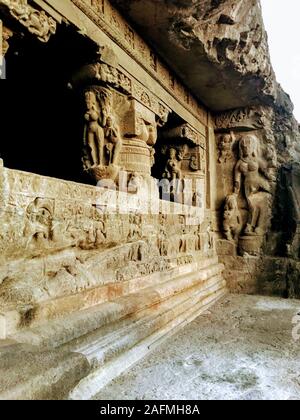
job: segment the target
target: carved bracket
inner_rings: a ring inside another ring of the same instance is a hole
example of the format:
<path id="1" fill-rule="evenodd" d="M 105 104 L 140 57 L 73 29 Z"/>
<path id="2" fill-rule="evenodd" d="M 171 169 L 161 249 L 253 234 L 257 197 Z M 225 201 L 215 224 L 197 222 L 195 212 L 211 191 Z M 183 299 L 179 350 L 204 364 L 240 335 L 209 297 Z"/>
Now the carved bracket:
<path id="1" fill-rule="evenodd" d="M 36 9 L 29 5 L 27 0 L 0 0 L 0 8 L 4 7 L 12 17 L 18 21 L 22 26 L 26 27 L 29 32 L 34 35 L 42 42 L 48 42 L 51 36 L 51 35 L 55 34 L 57 25 L 55 20 L 51 17 L 47 15 L 45 11 L 41 11 Z"/>
<path id="2" fill-rule="evenodd" d="M 215 115 L 215 127 L 217 132 L 242 131 L 255 130 L 259 129 L 263 129 L 265 126 L 263 110 L 259 108 L 246 108 L 238 109 L 220 114 Z"/>

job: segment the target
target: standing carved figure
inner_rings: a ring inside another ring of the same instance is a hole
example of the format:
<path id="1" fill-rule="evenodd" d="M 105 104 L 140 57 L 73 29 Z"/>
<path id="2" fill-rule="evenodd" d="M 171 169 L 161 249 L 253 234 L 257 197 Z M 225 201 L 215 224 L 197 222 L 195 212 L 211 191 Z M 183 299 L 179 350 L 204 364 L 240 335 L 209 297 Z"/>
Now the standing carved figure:
<path id="1" fill-rule="evenodd" d="M 52 239 L 53 229 L 53 203 L 49 200 L 44 199 L 40 198 L 36 198 L 26 209 L 26 219 L 24 231 L 24 235 L 27 240 L 27 244 L 34 240 L 41 245 Z"/>
<path id="2" fill-rule="evenodd" d="M 106 142 L 106 152 L 107 156 L 108 166 L 113 165 L 117 165 L 122 145 L 122 141 L 118 127 L 112 116 L 108 116 L 106 122 L 106 126 L 104 130 L 104 135 Z"/>
<path id="3" fill-rule="evenodd" d="M 171 181 L 182 180 L 181 161 L 183 160 L 183 156 L 182 153 L 178 153 L 178 157 L 177 155 L 177 151 L 174 147 L 169 150 L 169 158 L 166 165 L 165 170 L 163 177 L 168 179 Z"/>
<path id="4" fill-rule="evenodd" d="M 84 145 L 87 153 L 87 158 L 90 162 L 92 168 L 101 165 L 103 159 L 104 137 L 104 133 L 102 128 L 100 124 L 100 119 L 101 115 L 100 108 L 98 104 L 96 94 L 92 91 L 88 91 L 85 95 L 86 106 L 87 108 L 85 115 L 85 119 L 86 123 L 84 133 Z"/>
<path id="5" fill-rule="evenodd" d="M 267 221 L 270 207 L 269 200 L 272 193 L 270 181 L 275 181 L 274 177 L 268 173 L 268 168 L 266 163 L 259 157 L 258 138 L 254 135 L 245 135 L 240 141 L 239 146 L 240 158 L 235 168 L 235 194 L 239 195 L 242 185 L 242 181 L 244 184 L 244 190 L 249 209 L 249 219 L 245 231 L 245 235 L 254 236 L 260 236 L 264 235 L 267 227 Z"/>
<path id="6" fill-rule="evenodd" d="M 230 241 L 237 240 L 240 234 L 242 227 L 242 221 L 240 212 L 238 208 L 237 195 L 233 194 L 227 197 L 225 202 L 223 220 L 223 226 L 224 232 L 226 239 Z"/>

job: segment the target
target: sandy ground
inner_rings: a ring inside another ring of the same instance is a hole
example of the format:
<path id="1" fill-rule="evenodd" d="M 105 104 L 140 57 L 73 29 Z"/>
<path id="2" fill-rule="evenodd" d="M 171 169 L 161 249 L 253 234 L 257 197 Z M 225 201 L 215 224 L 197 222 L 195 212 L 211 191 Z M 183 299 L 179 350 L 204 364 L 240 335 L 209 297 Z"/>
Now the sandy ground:
<path id="1" fill-rule="evenodd" d="M 95 399 L 101 400 L 130 399 L 162 399 L 173 400 L 177 399 L 210 400 L 233 399 L 252 400 L 263 399 L 300 400 L 300 341 L 295 341 L 292 336 L 293 325 L 292 320 L 300 311 L 300 301 L 291 301 L 274 298 L 251 296 L 228 295 L 208 312 L 201 316 L 178 334 L 169 339 L 147 357 L 104 389 Z"/>

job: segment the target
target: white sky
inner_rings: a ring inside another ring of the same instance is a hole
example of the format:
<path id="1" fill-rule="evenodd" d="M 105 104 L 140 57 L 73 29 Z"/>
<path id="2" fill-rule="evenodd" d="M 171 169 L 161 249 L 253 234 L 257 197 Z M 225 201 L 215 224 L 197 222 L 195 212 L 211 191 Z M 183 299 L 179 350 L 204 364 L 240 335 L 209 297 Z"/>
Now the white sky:
<path id="1" fill-rule="evenodd" d="M 263 11 L 265 25 L 268 33 L 272 63 L 277 76 L 278 81 L 290 96 L 295 106 L 295 115 L 300 123 L 300 0 L 261 0 Z"/>

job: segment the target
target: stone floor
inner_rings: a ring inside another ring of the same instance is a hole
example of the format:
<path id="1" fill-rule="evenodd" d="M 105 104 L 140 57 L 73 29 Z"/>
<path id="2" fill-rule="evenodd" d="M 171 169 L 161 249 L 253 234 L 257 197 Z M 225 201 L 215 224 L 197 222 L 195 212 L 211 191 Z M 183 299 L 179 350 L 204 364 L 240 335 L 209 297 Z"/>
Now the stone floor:
<path id="1" fill-rule="evenodd" d="M 210 310 L 193 322 L 178 334 L 154 350 L 149 356 L 113 382 L 95 398 L 99 400 L 130 399 L 189 399 L 202 400 L 239 399 L 248 400 L 293 399 L 300 400 L 300 341 L 295 341 L 292 337 L 293 324 L 292 320 L 300 311 L 300 301 L 291 301 L 274 298 L 251 296 L 228 295 Z"/>

